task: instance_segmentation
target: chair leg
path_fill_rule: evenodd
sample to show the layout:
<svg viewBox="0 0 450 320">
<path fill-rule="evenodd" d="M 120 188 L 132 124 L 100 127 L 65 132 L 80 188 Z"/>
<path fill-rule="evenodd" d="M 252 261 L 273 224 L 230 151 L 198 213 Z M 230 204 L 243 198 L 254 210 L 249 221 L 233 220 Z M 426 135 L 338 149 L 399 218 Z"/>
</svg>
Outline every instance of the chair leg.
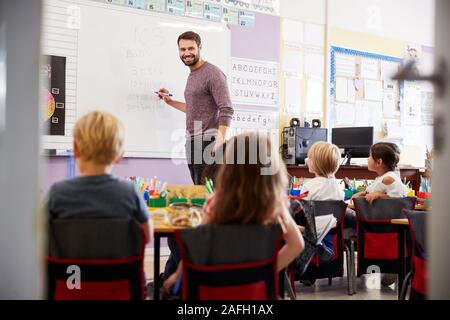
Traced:
<svg viewBox="0 0 450 320">
<path fill-rule="evenodd" d="M 284 274 L 284 280 L 286 289 L 291 300 L 296 300 L 295 294 L 294 290 L 291 285 L 287 271 L 285 271 Z"/>
<path fill-rule="evenodd" d="M 357 293 L 356 284 L 356 271 L 355 252 L 355 243 L 353 239 L 351 239 L 350 242 L 350 254 L 352 270 L 351 277 L 352 275 L 352 290 L 353 294 L 355 294 Z"/>
<path fill-rule="evenodd" d="M 328 285 L 331 286 L 332 284 L 332 278 L 328 278 Z"/>
<path fill-rule="evenodd" d="M 352 267 L 350 264 L 350 251 L 347 245 L 345 245 L 346 258 L 347 274 L 347 286 L 348 294 L 349 296 L 353 295 L 352 274 Z"/>
<path fill-rule="evenodd" d="M 412 276 L 412 272 L 409 272 L 405 277 L 405 278 L 402 284 L 401 283 L 401 288 L 399 288 L 400 292 L 399 300 L 406 300 L 406 296 L 407 290 L 409 286 L 410 281 Z"/>
</svg>

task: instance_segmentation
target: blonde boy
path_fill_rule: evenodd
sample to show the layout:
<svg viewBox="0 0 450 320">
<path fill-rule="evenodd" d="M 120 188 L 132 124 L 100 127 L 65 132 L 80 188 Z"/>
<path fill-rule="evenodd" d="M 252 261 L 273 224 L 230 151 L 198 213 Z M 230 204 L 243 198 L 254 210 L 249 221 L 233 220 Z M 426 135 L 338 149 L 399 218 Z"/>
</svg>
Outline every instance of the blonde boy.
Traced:
<svg viewBox="0 0 450 320">
<path fill-rule="evenodd" d="M 78 120 L 73 130 L 74 143 L 73 147 L 75 159 L 81 176 L 56 183 L 50 189 L 48 199 L 48 209 L 51 218 L 64 218 L 87 217 L 91 218 L 132 216 L 141 224 L 147 241 L 151 240 L 152 223 L 148 219 L 146 205 L 141 196 L 130 182 L 120 180 L 111 175 L 113 165 L 121 160 L 124 152 L 124 141 L 125 131 L 121 122 L 111 113 L 96 111 L 85 115 Z"/>
<path fill-rule="evenodd" d="M 339 163 L 341 158 L 339 150 L 336 145 L 326 142 L 316 142 L 310 149 L 306 161 L 309 171 L 315 175 L 316 177 L 306 182 L 302 189 L 302 193 L 309 192 L 305 200 L 344 200 L 344 192 L 340 188 L 338 183 L 335 178 L 335 174 L 339 167 Z"/>
</svg>

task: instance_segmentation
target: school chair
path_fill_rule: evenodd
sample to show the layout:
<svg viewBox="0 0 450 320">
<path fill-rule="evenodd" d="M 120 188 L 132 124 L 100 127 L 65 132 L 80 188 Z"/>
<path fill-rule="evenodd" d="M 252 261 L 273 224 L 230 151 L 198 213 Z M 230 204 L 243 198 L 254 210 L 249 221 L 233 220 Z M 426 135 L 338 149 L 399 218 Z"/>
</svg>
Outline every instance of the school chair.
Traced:
<svg viewBox="0 0 450 320">
<path fill-rule="evenodd" d="M 407 251 L 403 249 L 409 242 L 405 239 L 403 230 L 398 226 L 391 223 L 391 219 L 400 219 L 404 217 L 402 211 L 404 209 L 413 209 L 416 201 L 416 197 L 409 197 L 385 199 L 376 199 L 373 204 L 369 204 L 364 197 L 354 199 L 357 221 L 357 234 L 356 245 L 358 254 L 357 257 L 357 277 L 360 277 L 364 274 L 377 272 L 382 273 L 398 274 L 399 278 L 399 284 L 401 284 L 405 275 L 403 268 L 407 261 L 405 258 Z M 356 285 L 353 288 L 356 294 Z M 356 279 L 351 282 L 356 284 Z M 355 256 L 352 251 L 351 256 Z M 403 257 L 401 252 L 405 252 Z"/>
<path fill-rule="evenodd" d="M 344 271 L 344 250 L 349 251 L 344 245 L 344 220 L 347 204 L 342 201 L 313 201 L 301 200 L 302 209 L 301 218 L 295 220 L 306 226 L 303 235 L 305 242 L 305 249 L 296 260 L 295 267 L 289 269 L 291 277 L 292 287 L 294 287 L 294 280 L 305 280 L 314 281 L 318 279 L 328 278 L 330 286 L 334 277 L 343 277 Z M 318 248 L 317 241 L 318 237 L 316 232 L 315 217 L 332 214 L 337 220 L 336 227 L 332 228 L 328 234 L 331 235 L 333 244 L 333 255 L 327 261 L 323 261 L 318 253 Z M 352 271 L 349 252 L 346 254 L 347 262 L 347 272 L 348 294 L 351 295 L 351 273 Z"/>
<path fill-rule="evenodd" d="M 145 248 L 144 234 L 138 222 L 131 218 L 104 218 L 50 219 L 49 224 L 49 254 L 47 260 L 47 295 L 49 300 L 145 300 L 145 283 L 143 267 L 144 252 Z"/>
<path fill-rule="evenodd" d="M 176 230 L 175 237 L 181 250 L 181 259 L 183 263 L 182 273 L 181 296 L 183 300 L 278 300 L 279 276 L 276 263 L 277 255 L 281 245 L 281 231 L 278 225 L 269 226 L 257 225 L 204 225 L 196 228 Z"/>
<path fill-rule="evenodd" d="M 422 211 L 404 210 L 404 213 L 409 222 L 409 229 L 413 243 L 412 250 L 412 256 L 411 270 L 406 277 L 402 285 L 400 299 L 403 300 L 406 298 L 406 292 L 410 286 L 410 291 L 409 300 L 425 300 L 427 297 L 427 259 L 426 236 L 425 238 L 426 230 L 426 218 L 430 213 Z"/>
</svg>

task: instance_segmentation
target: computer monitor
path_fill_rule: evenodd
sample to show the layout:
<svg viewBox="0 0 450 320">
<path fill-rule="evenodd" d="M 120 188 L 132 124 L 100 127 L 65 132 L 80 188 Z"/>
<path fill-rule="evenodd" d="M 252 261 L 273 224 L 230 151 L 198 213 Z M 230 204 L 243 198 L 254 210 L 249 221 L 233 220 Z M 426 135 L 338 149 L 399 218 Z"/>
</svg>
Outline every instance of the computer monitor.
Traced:
<svg viewBox="0 0 450 320">
<path fill-rule="evenodd" d="M 327 141 L 327 137 L 328 133 L 326 128 L 316 128 L 300 127 L 296 127 L 295 134 L 295 164 L 305 164 L 305 159 L 307 158 L 307 154 L 312 145 L 316 142 L 321 141 Z"/>
<path fill-rule="evenodd" d="M 332 143 L 338 146 L 339 148 L 344 149 L 344 154 L 347 159 L 346 165 L 350 165 L 351 158 L 368 158 L 370 149 L 373 143 L 373 139 L 374 131 L 373 127 L 347 127 L 345 128 L 332 128 Z"/>
</svg>

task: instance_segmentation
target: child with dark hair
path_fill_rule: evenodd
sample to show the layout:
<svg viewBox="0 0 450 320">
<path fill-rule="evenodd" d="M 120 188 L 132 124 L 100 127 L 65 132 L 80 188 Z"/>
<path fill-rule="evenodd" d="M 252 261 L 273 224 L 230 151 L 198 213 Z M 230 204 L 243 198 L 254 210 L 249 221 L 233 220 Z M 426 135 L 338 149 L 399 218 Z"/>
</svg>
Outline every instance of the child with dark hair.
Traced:
<svg viewBox="0 0 450 320">
<path fill-rule="evenodd" d="M 380 198 L 387 199 L 393 197 L 406 197 L 408 193 L 407 187 L 403 184 L 399 175 L 396 170 L 400 155 L 400 151 L 396 144 L 385 142 L 373 144 L 370 150 L 370 154 L 368 160 L 368 167 L 369 171 L 377 172 L 378 176 L 374 182 L 367 187 L 366 191 L 355 194 L 352 198 L 364 196 L 369 203 L 371 203 L 375 200 Z"/>
<path fill-rule="evenodd" d="M 365 192 L 361 192 L 354 195 L 351 199 L 364 196 L 369 203 L 373 203 L 376 199 L 387 199 L 393 197 L 406 197 L 408 193 L 407 187 L 403 184 L 399 175 L 396 171 L 400 156 L 400 151 L 397 145 L 393 143 L 383 142 L 372 145 L 368 161 L 368 170 L 378 173 L 378 176 L 373 183 L 368 186 Z M 381 284 L 386 287 L 394 283 L 398 277 L 394 274 L 383 274 L 381 278 Z M 349 213 L 347 210 L 347 221 L 349 217 Z"/>
</svg>

